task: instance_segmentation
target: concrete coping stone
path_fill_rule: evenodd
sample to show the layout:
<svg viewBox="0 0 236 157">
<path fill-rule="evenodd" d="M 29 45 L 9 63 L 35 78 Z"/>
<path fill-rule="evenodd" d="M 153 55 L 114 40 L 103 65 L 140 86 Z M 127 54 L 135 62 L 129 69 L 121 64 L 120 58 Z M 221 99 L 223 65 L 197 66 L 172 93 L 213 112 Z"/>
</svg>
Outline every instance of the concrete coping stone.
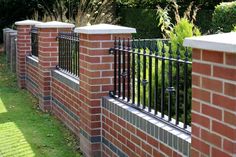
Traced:
<svg viewBox="0 0 236 157">
<path fill-rule="evenodd" d="M 22 25 L 34 25 L 42 23 L 42 22 L 37 21 L 33 20 L 22 20 L 24 21 L 19 21 L 15 22 L 15 25 L 19 25 L 17 26 Z"/>
<path fill-rule="evenodd" d="M 55 21 L 51 21 L 49 22 L 36 24 L 35 27 L 40 28 L 73 28 L 76 26 L 74 24 L 61 22 Z"/>
<path fill-rule="evenodd" d="M 188 47 L 200 49 L 216 51 L 231 52 L 236 53 L 236 32 L 231 32 L 229 33 L 217 34 L 202 36 L 197 37 L 185 38 L 184 43 L 183 45 Z"/>
<path fill-rule="evenodd" d="M 89 34 L 123 34 L 136 33 L 136 29 L 134 28 L 121 26 L 108 24 L 99 24 L 95 25 L 87 26 L 75 28 L 74 32 L 76 33 Z"/>
</svg>

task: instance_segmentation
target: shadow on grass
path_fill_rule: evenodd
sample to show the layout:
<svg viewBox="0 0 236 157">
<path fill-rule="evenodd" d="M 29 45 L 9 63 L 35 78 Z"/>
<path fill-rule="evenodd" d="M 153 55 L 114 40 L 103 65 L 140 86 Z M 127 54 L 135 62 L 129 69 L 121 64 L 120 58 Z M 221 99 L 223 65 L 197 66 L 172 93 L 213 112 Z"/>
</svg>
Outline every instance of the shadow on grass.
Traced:
<svg viewBox="0 0 236 157">
<path fill-rule="evenodd" d="M 77 150 L 78 146 L 76 138 L 72 135 L 71 135 L 69 131 L 63 127 L 61 123 L 54 118 L 49 114 L 43 113 L 38 109 L 37 104 L 37 100 L 33 97 L 27 91 L 18 89 L 16 85 L 16 79 L 14 75 L 9 72 L 7 67 L 4 61 L 4 56 L 0 54 L 0 157 L 16 157 L 20 156 L 29 157 L 33 156 L 40 157 L 74 157 L 81 156 L 79 151 Z"/>
</svg>

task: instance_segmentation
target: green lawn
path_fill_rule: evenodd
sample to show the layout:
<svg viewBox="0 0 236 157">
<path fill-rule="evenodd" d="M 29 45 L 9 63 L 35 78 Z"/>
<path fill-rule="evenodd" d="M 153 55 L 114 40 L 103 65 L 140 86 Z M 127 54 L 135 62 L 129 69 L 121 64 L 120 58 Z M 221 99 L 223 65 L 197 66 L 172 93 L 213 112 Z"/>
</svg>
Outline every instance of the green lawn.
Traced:
<svg viewBox="0 0 236 157">
<path fill-rule="evenodd" d="M 77 157 L 81 156 L 78 150 L 78 144 L 76 139 L 59 121 L 54 118 L 49 114 L 43 113 L 38 109 L 37 104 L 37 100 L 33 97 L 27 91 L 18 89 L 16 85 L 16 79 L 14 75 L 9 72 L 7 67 L 4 62 L 5 56 L 0 54 L 0 157 L 34 157 L 32 156 L 41 157 Z"/>
</svg>

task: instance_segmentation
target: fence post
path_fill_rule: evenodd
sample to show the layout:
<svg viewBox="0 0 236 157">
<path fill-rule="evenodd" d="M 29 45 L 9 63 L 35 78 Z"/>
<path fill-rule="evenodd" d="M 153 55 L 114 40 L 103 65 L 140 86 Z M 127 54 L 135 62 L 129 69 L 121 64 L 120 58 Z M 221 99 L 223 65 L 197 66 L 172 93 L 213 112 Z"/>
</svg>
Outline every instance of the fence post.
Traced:
<svg viewBox="0 0 236 157">
<path fill-rule="evenodd" d="M 74 31 L 79 33 L 80 37 L 80 52 L 79 50 L 80 60 L 79 58 L 80 66 L 79 68 L 80 72 L 80 108 L 81 114 L 80 125 L 80 143 L 81 149 L 85 155 L 91 157 L 98 156 L 102 156 L 101 139 L 102 134 L 101 131 L 101 100 L 102 96 L 108 96 L 109 90 L 113 90 L 113 55 L 110 55 L 108 49 L 114 46 L 114 37 L 125 37 L 126 39 L 131 37 L 131 33 L 136 33 L 136 30 L 132 28 L 116 26 L 112 25 L 104 24 L 97 25 L 89 26 L 77 28 Z"/>
<path fill-rule="evenodd" d="M 30 32 L 33 25 L 38 24 L 41 22 L 30 20 L 23 20 L 25 21 L 20 21 L 15 23 L 15 24 L 17 27 L 17 55 L 16 59 L 17 65 L 16 72 L 17 70 L 17 76 L 18 86 L 21 88 L 25 88 L 25 73 L 26 59 L 26 55 L 30 53 L 31 49 L 31 36 Z"/>
<path fill-rule="evenodd" d="M 51 109 L 51 70 L 56 68 L 58 64 L 58 44 L 57 37 L 59 32 L 71 32 L 74 27 L 74 25 L 72 24 L 53 21 L 52 22 L 42 23 L 35 26 L 38 28 L 38 57 L 39 63 L 38 61 L 39 73 L 39 107 L 44 111 L 50 111 Z"/>
<path fill-rule="evenodd" d="M 13 32 L 11 32 L 10 35 L 10 45 L 11 43 L 10 48 L 10 67 L 12 72 L 16 72 L 16 40 L 15 42 L 17 35 L 17 31 Z"/>
<path fill-rule="evenodd" d="M 236 37 L 236 33 L 227 33 L 223 34 L 189 38 L 185 39 L 184 46 L 188 46 L 193 48 L 192 81 L 192 125 L 191 156 L 193 157 L 208 156 L 217 157 L 215 156 L 224 157 L 236 156 L 236 42 L 235 44 Z"/>
</svg>

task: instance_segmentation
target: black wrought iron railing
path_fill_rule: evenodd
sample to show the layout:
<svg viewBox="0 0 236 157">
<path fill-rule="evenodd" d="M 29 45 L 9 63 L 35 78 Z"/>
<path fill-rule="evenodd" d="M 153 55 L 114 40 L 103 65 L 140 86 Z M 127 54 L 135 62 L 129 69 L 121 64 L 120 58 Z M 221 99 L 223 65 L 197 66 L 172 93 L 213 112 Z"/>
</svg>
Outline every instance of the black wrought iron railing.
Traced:
<svg viewBox="0 0 236 157">
<path fill-rule="evenodd" d="M 110 95 L 116 99 L 123 102 L 152 116 L 161 120 L 166 123 L 170 124 L 177 128 L 189 133 L 189 126 L 191 121 L 190 117 L 191 113 L 191 66 L 192 62 L 190 61 L 191 55 L 188 49 L 186 48 L 175 45 L 171 45 L 168 40 L 133 40 L 133 41 L 122 39 L 115 39 L 114 48 L 110 48 L 110 53 L 114 55 L 114 90 L 110 92 Z"/>
<path fill-rule="evenodd" d="M 79 77 L 79 35 L 76 33 L 72 33 L 74 32 L 68 33 L 60 32 L 58 37 L 59 43 L 59 63 L 57 67 L 57 68 L 75 76 Z"/>
<path fill-rule="evenodd" d="M 31 30 L 31 55 L 34 56 L 38 57 L 38 29 L 35 27 L 34 26 Z"/>
</svg>

